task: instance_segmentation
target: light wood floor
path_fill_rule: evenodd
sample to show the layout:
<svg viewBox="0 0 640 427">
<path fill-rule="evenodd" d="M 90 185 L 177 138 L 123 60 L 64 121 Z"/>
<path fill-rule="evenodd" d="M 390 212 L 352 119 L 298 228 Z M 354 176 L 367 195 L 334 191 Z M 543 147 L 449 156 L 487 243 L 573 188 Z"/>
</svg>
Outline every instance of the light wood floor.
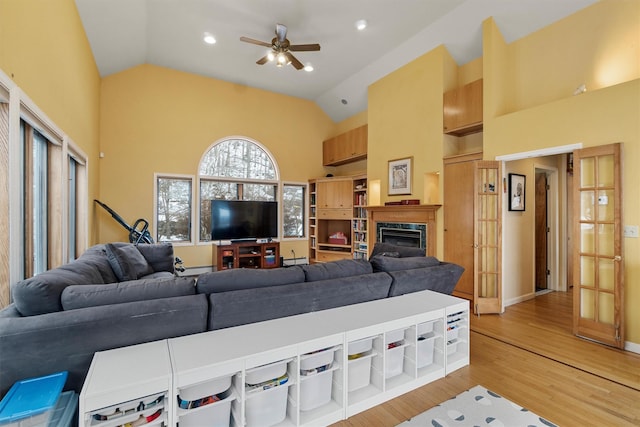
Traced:
<svg viewBox="0 0 640 427">
<path fill-rule="evenodd" d="M 529 301 L 508 307 L 505 314 L 473 317 L 471 323 L 471 364 L 439 380 L 334 425 L 338 427 L 373 427 L 394 426 L 476 385 L 481 385 L 519 404 L 561 426 L 640 426 L 640 355 L 614 349 L 571 336 L 571 297 L 567 293 L 553 292 Z"/>
</svg>

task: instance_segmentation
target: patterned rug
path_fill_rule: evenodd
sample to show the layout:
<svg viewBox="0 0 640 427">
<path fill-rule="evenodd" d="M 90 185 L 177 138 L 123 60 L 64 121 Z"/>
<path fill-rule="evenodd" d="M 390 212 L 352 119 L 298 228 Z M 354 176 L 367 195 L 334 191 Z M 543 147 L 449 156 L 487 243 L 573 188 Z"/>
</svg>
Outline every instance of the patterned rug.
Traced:
<svg viewBox="0 0 640 427">
<path fill-rule="evenodd" d="M 399 425 L 403 427 L 448 427 L 461 426 L 520 427 L 541 427 L 546 426 L 557 427 L 556 425 L 489 390 L 481 386 L 476 386 Z"/>
</svg>

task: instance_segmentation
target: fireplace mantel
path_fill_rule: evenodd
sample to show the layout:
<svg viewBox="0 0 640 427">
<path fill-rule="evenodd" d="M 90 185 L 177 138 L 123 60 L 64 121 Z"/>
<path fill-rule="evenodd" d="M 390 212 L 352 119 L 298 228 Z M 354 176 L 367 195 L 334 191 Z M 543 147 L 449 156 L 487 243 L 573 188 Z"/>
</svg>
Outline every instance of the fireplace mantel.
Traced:
<svg viewBox="0 0 640 427">
<path fill-rule="evenodd" d="M 370 206 L 366 206 L 369 229 L 373 232 L 369 237 L 369 251 L 370 253 L 377 238 L 375 234 L 378 222 L 417 223 L 426 224 L 427 228 L 427 233 L 426 254 L 432 256 L 436 256 L 437 245 L 436 244 L 436 212 L 442 205 L 433 205 L 402 205 Z"/>
</svg>

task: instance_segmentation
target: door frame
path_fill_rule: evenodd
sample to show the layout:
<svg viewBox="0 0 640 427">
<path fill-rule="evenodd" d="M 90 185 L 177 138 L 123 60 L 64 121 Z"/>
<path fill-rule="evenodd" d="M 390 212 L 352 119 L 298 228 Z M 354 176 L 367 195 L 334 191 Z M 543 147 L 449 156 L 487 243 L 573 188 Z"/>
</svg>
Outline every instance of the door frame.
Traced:
<svg viewBox="0 0 640 427">
<path fill-rule="evenodd" d="M 547 177 L 547 184 L 549 188 L 547 195 L 547 226 L 550 230 L 547 237 L 547 265 L 550 272 L 547 282 L 548 289 L 556 291 L 566 291 L 567 287 L 566 279 L 560 281 L 559 266 L 563 263 L 566 271 L 566 261 L 561 264 L 560 257 L 560 245 L 558 228 L 559 218 L 560 201 L 558 178 L 558 169 L 554 167 L 540 164 L 534 163 L 534 175 L 539 172 L 545 173 Z M 535 228 L 532 237 L 535 242 Z M 533 265 L 535 265 L 535 250 L 534 253 L 534 261 Z M 571 256 L 565 252 L 566 256 Z M 567 193 L 565 198 L 569 196 Z"/>
<path fill-rule="evenodd" d="M 502 162 L 502 167 L 503 177 L 506 170 L 505 162 L 517 160 L 554 155 L 573 153 L 574 150 L 583 148 L 583 143 L 576 143 L 565 145 L 552 147 L 524 152 L 520 152 L 497 156 L 495 159 Z M 567 242 L 565 238 L 559 245 L 560 252 L 564 254 L 564 258 L 560 263 L 557 270 L 561 277 L 563 285 L 566 290 L 566 280 L 567 258 L 571 255 L 567 253 Z M 567 207 L 568 193 L 567 197 L 562 199 L 559 204 L 560 211 L 565 218 L 567 214 Z M 558 231 L 561 231 L 563 236 L 567 236 L 567 221 L 563 221 Z M 504 278 L 504 269 L 507 264 L 505 258 L 508 254 L 503 251 L 502 256 L 502 273 Z M 505 210 L 508 209 L 507 204 L 503 204 L 502 211 L 503 216 L 506 214 Z M 519 298 L 509 303 L 509 305 L 524 301 Z M 566 165 L 562 165 L 560 172 L 562 173 L 566 172 Z M 504 285 L 508 281 L 503 281 L 503 295 L 505 294 Z M 503 234 L 506 221 L 502 221 Z M 503 311 L 505 306 L 505 300 L 503 297 Z"/>
</svg>

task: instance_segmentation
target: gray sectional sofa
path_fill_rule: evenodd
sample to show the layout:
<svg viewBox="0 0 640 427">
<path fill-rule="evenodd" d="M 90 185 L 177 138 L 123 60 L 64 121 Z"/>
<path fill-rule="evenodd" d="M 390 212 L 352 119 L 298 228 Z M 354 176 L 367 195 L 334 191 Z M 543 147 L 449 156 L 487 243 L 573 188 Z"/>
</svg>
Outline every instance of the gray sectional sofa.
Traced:
<svg viewBox="0 0 640 427">
<path fill-rule="evenodd" d="M 69 372 L 65 389 L 80 391 L 94 352 L 168 338 L 229 327 L 400 295 L 427 289 L 450 294 L 463 271 L 462 267 L 425 256 L 421 250 L 376 245 L 370 260 L 349 260 L 266 270 L 240 269 L 206 273 L 197 278 L 177 277 L 174 273 L 173 246 L 164 244 L 134 246 L 125 242 L 93 246 L 77 260 L 15 284 L 12 288 L 13 304 L 0 311 L 0 397 L 18 380 L 65 370 Z"/>
</svg>

